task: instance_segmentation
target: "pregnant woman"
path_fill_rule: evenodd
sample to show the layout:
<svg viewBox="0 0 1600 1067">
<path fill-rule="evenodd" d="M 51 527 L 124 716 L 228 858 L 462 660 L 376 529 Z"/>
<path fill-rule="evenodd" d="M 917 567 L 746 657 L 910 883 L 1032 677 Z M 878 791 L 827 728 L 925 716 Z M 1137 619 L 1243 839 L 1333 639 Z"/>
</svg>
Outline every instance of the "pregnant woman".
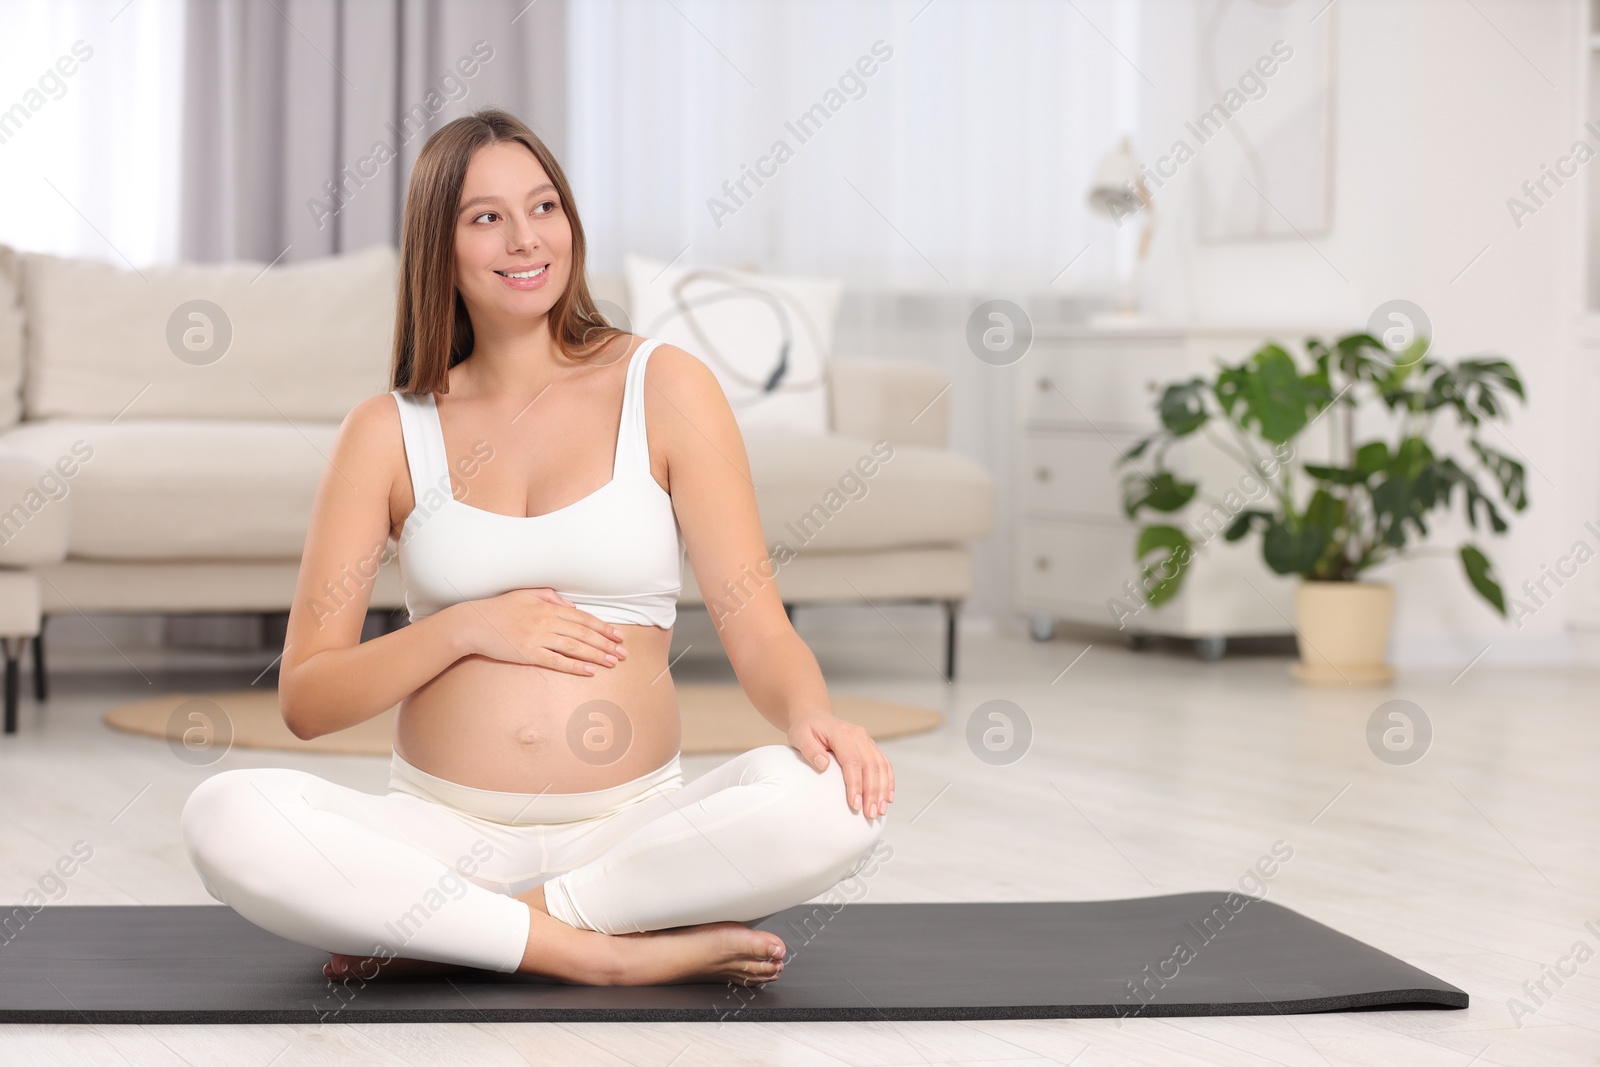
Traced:
<svg viewBox="0 0 1600 1067">
<path fill-rule="evenodd" d="M 370 795 L 291 768 L 232 769 L 205 780 L 186 801 L 181 823 L 190 857 L 209 893 L 261 928 L 332 954 L 323 972 L 332 978 L 467 966 L 595 986 L 727 981 L 758 986 L 781 974 L 785 945 L 777 935 L 744 924 L 806 901 L 865 868 L 881 838 L 895 784 L 890 763 L 862 728 L 834 717 L 816 659 L 791 627 L 773 584 L 751 581 L 767 558 L 743 442 L 725 395 L 707 366 L 684 351 L 606 325 L 586 288 L 584 234 L 565 175 L 543 142 L 514 116 L 490 108 L 444 125 L 423 146 L 408 183 L 390 392 L 360 402 L 341 424 L 315 499 L 282 657 L 279 689 L 284 720 L 301 739 L 331 734 L 400 704 L 387 793 Z M 717 618 L 719 635 L 746 695 L 788 741 L 744 752 L 686 785 L 679 765 L 681 729 L 667 658 L 685 549 L 701 589 L 740 588 L 740 607 Z M 389 539 L 397 542 L 411 625 L 362 643 L 372 575 Z"/>
</svg>

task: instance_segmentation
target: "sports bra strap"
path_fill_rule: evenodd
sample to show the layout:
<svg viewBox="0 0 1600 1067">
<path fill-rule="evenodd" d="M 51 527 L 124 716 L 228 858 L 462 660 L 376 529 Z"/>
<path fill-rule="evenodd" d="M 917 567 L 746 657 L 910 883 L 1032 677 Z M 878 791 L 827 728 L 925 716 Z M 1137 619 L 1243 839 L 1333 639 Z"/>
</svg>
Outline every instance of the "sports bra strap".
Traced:
<svg viewBox="0 0 1600 1067">
<path fill-rule="evenodd" d="M 442 435 L 433 394 L 411 395 L 395 389 L 392 393 L 396 400 L 400 416 L 404 445 L 415 502 L 414 510 L 421 514 L 430 509 L 422 505 L 431 491 L 448 497 L 451 493 L 447 458 L 444 453 Z"/>
<path fill-rule="evenodd" d="M 645 367 L 650 354 L 662 342 L 647 338 L 631 358 L 625 381 L 621 418 L 614 462 L 613 477 L 626 473 L 641 473 L 649 475 L 650 469 L 645 413 Z"/>
</svg>

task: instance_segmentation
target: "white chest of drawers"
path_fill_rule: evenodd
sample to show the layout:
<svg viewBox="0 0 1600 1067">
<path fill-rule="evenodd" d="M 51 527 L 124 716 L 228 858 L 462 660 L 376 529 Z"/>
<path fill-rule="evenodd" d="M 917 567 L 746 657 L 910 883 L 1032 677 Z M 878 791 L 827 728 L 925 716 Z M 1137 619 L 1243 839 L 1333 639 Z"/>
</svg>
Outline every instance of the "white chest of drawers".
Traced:
<svg viewBox="0 0 1600 1067">
<path fill-rule="evenodd" d="M 1160 426 L 1155 404 L 1166 385 L 1195 376 L 1212 377 L 1218 359 L 1236 364 L 1270 338 L 1291 343 L 1297 351 L 1305 331 L 1264 328 L 1131 327 L 1041 330 L 1019 364 L 1018 433 L 1015 448 L 1015 598 L 1037 640 L 1049 639 L 1059 619 L 1124 631 L 1136 643 L 1153 634 L 1197 639 L 1197 652 L 1210 660 L 1221 656 L 1229 636 L 1292 635 L 1294 576 L 1276 576 L 1262 561 L 1258 533 L 1231 544 L 1222 538 L 1213 506 L 1232 489 L 1269 507 L 1245 466 L 1216 447 L 1204 434 L 1235 444 L 1226 426 L 1218 424 L 1173 446 L 1167 464 L 1183 478 L 1200 478 L 1201 491 L 1185 510 L 1167 515 L 1144 510 L 1134 523 L 1122 511 L 1121 479 L 1137 467 L 1149 471 L 1148 455 L 1126 466 L 1116 462 L 1135 442 Z M 1142 567 L 1133 555 L 1139 527 L 1160 521 L 1186 528 L 1198 551 L 1178 594 L 1159 608 L 1145 605 Z M 1326 437 L 1312 432 L 1317 441 L 1295 441 L 1301 460 Z"/>
</svg>

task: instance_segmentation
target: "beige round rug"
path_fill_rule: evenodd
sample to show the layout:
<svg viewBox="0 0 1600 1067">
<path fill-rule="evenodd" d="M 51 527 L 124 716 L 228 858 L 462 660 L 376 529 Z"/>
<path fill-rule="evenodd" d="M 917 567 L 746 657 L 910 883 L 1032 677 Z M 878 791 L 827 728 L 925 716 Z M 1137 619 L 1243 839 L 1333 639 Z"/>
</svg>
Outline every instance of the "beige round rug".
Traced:
<svg viewBox="0 0 1600 1067">
<path fill-rule="evenodd" d="M 218 744 L 320 753 L 389 755 L 397 706 L 351 728 L 306 741 L 295 737 L 282 720 L 275 688 L 168 694 L 118 706 L 106 713 L 103 720 L 114 728 L 188 743 L 192 746 Z M 785 743 L 784 735 L 759 714 L 737 685 L 677 684 L 676 688 L 682 719 L 682 753 L 738 753 L 768 744 Z M 830 694 L 835 715 L 865 727 L 875 740 L 935 730 L 943 721 L 943 714 L 932 709 L 871 698 Z"/>
</svg>

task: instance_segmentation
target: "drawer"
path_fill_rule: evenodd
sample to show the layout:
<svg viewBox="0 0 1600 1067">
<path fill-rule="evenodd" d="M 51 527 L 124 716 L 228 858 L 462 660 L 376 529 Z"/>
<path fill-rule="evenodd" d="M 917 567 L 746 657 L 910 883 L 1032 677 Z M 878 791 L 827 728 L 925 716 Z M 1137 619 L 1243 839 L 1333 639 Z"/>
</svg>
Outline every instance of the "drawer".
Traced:
<svg viewBox="0 0 1600 1067">
<path fill-rule="evenodd" d="M 1137 590 L 1143 572 L 1132 556 L 1137 534 L 1133 525 L 1122 525 L 1025 520 L 1019 526 L 1015 570 L 1017 596 L 1024 610 L 1046 610 L 1057 604 L 1091 605 L 1103 612 L 1109 625 L 1116 625 L 1116 617 L 1106 605 L 1109 598 L 1118 598 L 1136 607 L 1122 583 L 1131 581 Z"/>
<path fill-rule="evenodd" d="M 1121 479 L 1138 467 L 1139 463 L 1117 466 L 1121 456 L 1143 435 L 1117 431 L 1103 435 L 1090 431 L 1027 432 L 1021 436 L 1018 497 L 1022 514 L 1061 517 L 1085 516 L 1100 520 L 1127 521 L 1121 509 Z"/>
<path fill-rule="evenodd" d="M 1155 405 L 1163 386 L 1188 375 L 1187 351 L 1181 346 L 1141 344 L 1097 343 L 1083 346 L 1035 348 L 1021 375 L 1024 393 L 1020 407 L 1026 422 L 1064 423 L 1108 429 L 1139 430 L 1159 427 Z"/>
</svg>

